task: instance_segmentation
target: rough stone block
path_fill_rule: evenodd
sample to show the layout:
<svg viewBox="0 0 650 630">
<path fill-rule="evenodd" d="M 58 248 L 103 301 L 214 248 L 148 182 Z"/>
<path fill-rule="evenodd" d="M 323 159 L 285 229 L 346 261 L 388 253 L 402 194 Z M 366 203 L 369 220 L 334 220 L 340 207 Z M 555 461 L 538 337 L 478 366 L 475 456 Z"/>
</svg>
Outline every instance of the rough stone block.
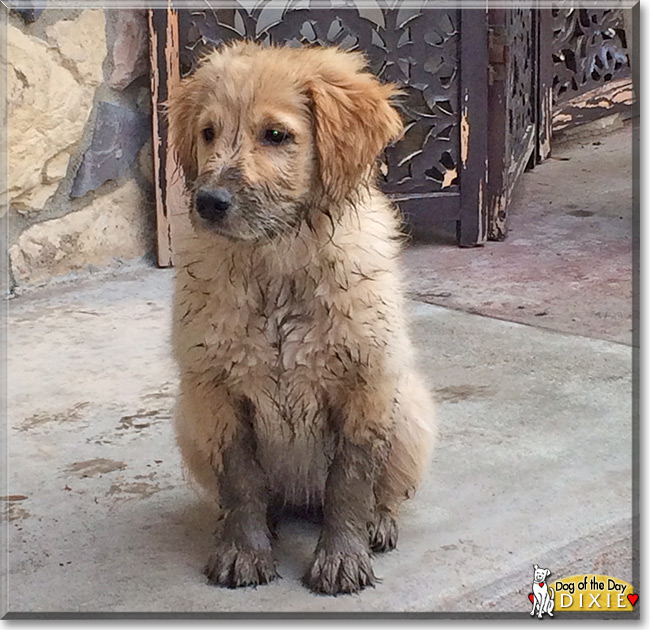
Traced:
<svg viewBox="0 0 650 630">
<path fill-rule="evenodd" d="M 97 188 L 110 179 L 116 179 L 123 175 L 134 161 L 139 151 L 151 133 L 148 118 L 140 112 L 118 105 L 102 101 L 98 106 L 98 110 L 91 145 L 84 155 L 74 181 L 70 196 L 74 198 L 82 197 L 88 192 Z"/>
<path fill-rule="evenodd" d="M 34 23 L 42 13 L 46 4 L 46 0 L 41 0 L 37 2 L 33 0 L 24 0 L 21 2 L 9 1 L 8 4 L 12 11 L 13 12 L 21 17 L 25 23 Z M 37 9 L 35 5 L 39 5 Z"/>
<path fill-rule="evenodd" d="M 154 184 L 154 169 L 152 147 L 152 142 L 150 138 L 138 153 L 138 163 L 141 173 L 148 183 L 153 186 Z"/>
<path fill-rule="evenodd" d="M 53 24 L 46 29 L 47 36 L 54 48 L 67 64 L 80 83 L 91 86 L 97 86 L 103 82 L 103 63 L 106 56 L 106 44 L 104 11 L 100 9 L 89 9 L 83 11 L 75 20 L 62 20 Z"/>
<path fill-rule="evenodd" d="M 41 39 L 27 35 L 12 25 L 7 25 L 7 59 L 0 46 L 0 63 L 7 63 L 8 83 L 8 121 L 9 167 L 8 190 L 11 205 L 23 213 L 40 209 L 54 192 L 64 176 L 69 158 L 82 136 L 92 105 L 95 87 L 84 83 L 64 65 L 59 54 Z M 94 46 L 99 49 L 103 43 L 95 41 Z"/>
<path fill-rule="evenodd" d="M 81 270 L 90 265 L 100 267 L 105 266 L 116 260 L 133 259 L 146 254 L 151 244 L 150 221 L 147 215 L 153 211 L 145 196 L 133 179 L 114 192 L 100 197 L 87 207 L 59 218 L 37 224 L 24 231 L 9 252 L 12 270 L 18 286 L 37 284 L 73 271 Z"/>
<path fill-rule="evenodd" d="M 107 82 L 109 86 L 122 91 L 138 78 L 147 73 L 149 66 L 149 39 L 147 15 L 145 10 L 124 9 L 118 12 L 115 27 L 116 36 L 110 52 L 111 68 Z"/>
</svg>

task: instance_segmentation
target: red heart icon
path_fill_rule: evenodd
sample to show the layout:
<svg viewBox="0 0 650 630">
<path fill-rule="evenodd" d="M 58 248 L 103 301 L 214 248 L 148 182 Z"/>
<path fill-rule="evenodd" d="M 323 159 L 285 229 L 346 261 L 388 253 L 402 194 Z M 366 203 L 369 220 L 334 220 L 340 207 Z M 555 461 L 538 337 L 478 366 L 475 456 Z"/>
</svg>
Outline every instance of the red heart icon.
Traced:
<svg viewBox="0 0 650 630">
<path fill-rule="evenodd" d="M 534 599 L 534 596 L 531 592 L 528 597 L 531 602 L 532 603 Z"/>
<path fill-rule="evenodd" d="M 638 594 L 629 594 L 628 593 L 627 598 L 632 605 L 633 606 L 634 606 L 638 599 Z"/>
<path fill-rule="evenodd" d="M 541 588 L 542 587 L 544 586 L 544 582 L 540 582 L 539 584 Z"/>
</svg>

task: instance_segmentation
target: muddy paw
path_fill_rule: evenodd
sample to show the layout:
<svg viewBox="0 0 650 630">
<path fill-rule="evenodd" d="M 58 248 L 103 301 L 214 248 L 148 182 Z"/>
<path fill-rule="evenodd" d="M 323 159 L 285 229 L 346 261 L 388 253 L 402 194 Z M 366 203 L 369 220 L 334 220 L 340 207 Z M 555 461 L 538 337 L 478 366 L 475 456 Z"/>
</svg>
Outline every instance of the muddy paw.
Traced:
<svg viewBox="0 0 650 630">
<path fill-rule="evenodd" d="M 275 563 L 270 551 L 247 549 L 239 549 L 233 545 L 229 546 L 224 545 L 218 547 L 215 553 L 211 556 L 205 569 L 205 573 L 210 584 L 230 588 L 249 586 L 255 586 L 268 583 L 277 577 Z"/>
<path fill-rule="evenodd" d="M 369 535 L 369 542 L 371 550 L 375 552 L 385 552 L 390 551 L 396 548 L 398 536 L 398 530 L 396 521 L 387 511 L 381 511 L 377 513 L 376 520 L 368 525 Z"/>
<path fill-rule="evenodd" d="M 322 550 L 317 552 L 311 568 L 304 579 L 306 586 L 315 592 L 331 595 L 346 593 L 355 593 L 368 586 L 374 586 L 378 580 L 375 576 L 372 567 L 369 554 L 365 552 L 351 553 L 327 553 Z"/>
</svg>

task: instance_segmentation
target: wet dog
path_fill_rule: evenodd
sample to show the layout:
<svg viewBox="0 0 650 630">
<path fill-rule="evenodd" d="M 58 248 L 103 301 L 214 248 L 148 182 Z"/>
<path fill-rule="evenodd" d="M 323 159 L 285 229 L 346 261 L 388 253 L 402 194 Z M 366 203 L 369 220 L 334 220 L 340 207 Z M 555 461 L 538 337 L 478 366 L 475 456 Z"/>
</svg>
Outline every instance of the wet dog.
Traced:
<svg viewBox="0 0 650 630">
<path fill-rule="evenodd" d="M 181 380 L 175 418 L 177 438 L 188 471 L 221 505 L 216 547 L 205 571 L 211 583 L 228 587 L 263 584 L 277 577 L 267 515 L 274 504 L 317 506 L 323 512 L 322 531 L 305 582 L 313 591 L 330 594 L 355 592 L 375 582 L 370 553 L 395 548 L 399 505 L 414 493 L 429 458 L 433 432 L 432 401 L 416 372 L 404 319 L 402 289 L 397 260 L 400 245 L 398 212 L 375 185 L 377 156 L 404 131 L 401 119 L 391 103 L 398 90 L 366 71 L 363 55 L 334 48 L 262 47 L 244 41 L 214 51 L 171 94 L 168 109 L 170 141 L 186 176 L 194 234 L 180 254 L 175 291 L 173 342 Z"/>
</svg>

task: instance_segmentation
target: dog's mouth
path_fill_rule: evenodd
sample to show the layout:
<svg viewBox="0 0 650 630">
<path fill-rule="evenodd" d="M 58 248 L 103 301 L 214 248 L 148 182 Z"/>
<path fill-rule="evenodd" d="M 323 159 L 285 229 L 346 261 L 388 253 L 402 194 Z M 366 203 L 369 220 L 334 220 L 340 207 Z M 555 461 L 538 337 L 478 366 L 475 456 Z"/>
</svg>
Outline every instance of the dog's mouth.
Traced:
<svg viewBox="0 0 650 630">
<path fill-rule="evenodd" d="M 235 242 L 240 241 L 255 240 L 248 235 L 229 225 L 229 221 L 225 219 L 217 222 L 209 220 L 201 216 L 193 206 L 190 216 L 191 223 L 195 231 L 205 233 L 213 234 Z"/>
<path fill-rule="evenodd" d="M 249 242 L 268 241 L 276 238 L 290 230 L 295 231 L 298 225 L 298 221 L 292 224 L 270 220 L 255 221 L 252 224 L 238 216 L 235 211 L 229 216 L 217 221 L 207 219 L 198 212 L 194 205 L 190 214 L 190 220 L 195 231 L 212 234 L 222 237 L 233 242 Z"/>
<path fill-rule="evenodd" d="M 234 242 L 270 241 L 284 235 L 296 234 L 308 211 L 307 203 L 294 203 L 277 208 L 262 208 L 246 199 L 242 200 L 231 195 L 222 203 L 219 199 L 206 201 L 202 199 L 199 192 L 195 192 L 190 214 L 190 220 L 195 231 L 217 235 Z"/>
</svg>

